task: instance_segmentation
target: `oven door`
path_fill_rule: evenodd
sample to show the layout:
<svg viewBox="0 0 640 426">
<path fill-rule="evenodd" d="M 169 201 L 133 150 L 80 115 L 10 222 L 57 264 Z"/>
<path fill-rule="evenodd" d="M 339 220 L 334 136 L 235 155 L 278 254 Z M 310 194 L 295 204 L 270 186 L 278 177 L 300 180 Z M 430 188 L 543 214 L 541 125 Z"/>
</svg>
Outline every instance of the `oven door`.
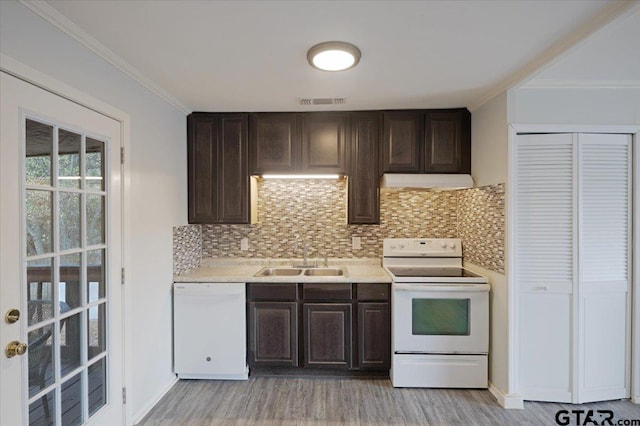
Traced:
<svg viewBox="0 0 640 426">
<path fill-rule="evenodd" d="M 438 353 L 481 354 L 488 353 L 489 313 L 488 285 L 460 284 L 413 284 L 393 283 L 393 313 L 392 318 L 393 326 L 393 353 Z"/>
</svg>

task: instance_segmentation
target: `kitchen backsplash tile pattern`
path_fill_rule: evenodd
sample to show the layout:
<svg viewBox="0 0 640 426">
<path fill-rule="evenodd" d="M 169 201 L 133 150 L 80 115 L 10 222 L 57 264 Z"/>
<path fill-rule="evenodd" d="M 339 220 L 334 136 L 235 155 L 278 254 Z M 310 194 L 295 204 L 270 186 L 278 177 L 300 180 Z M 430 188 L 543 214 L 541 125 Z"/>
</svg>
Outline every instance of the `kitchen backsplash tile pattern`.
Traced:
<svg viewBox="0 0 640 426">
<path fill-rule="evenodd" d="M 258 223 L 253 225 L 203 225 L 203 257 L 262 257 L 281 258 L 302 257 L 304 242 L 308 247 L 309 257 L 381 257 L 382 237 L 411 237 L 415 236 L 452 237 L 456 236 L 456 194 L 449 192 L 388 191 L 381 192 L 381 225 L 346 225 L 346 181 L 306 180 L 265 180 L 258 183 Z M 249 238 L 249 251 L 240 251 L 240 240 L 243 236 Z M 361 238 L 361 249 L 355 250 L 351 249 L 353 235 Z"/>
<path fill-rule="evenodd" d="M 504 273 L 504 184 L 457 191 L 381 190 L 381 225 L 346 225 L 346 181 L 308 180 L 263 180 L 258 182 L 258 223 L 250 225 L 195 225 L 174 228 L 174 243 L 194 244 L 186 248 L 174 247 L 175 252 L 184 257 L 196 249 L 197 237 L 180 228 L 191 228 L 194 233 L 201 231 L 201 257 L 282 258 L 302 257 L 304 243 L 308 245 L 308 256 L 312 258 L 369 258 L 382 257 L 382 239 L 388 237 L 463 238 L 465 259 L 480 266 L 499 272 Z M 352 249 L 352 236 L 361 237 L 361 249 Z M 183 271 L 194 266 L 177 260 L 178 270 Z M 240 239 L 248 238 L 249 250 L 240 250 Z M 176 231 L 184 237 L 176 239 Z"/>
<path fill-rule="evenodd" d="M 173 266 L 174 274 L 180 274 L 186 272 L 199 266 L 202 256 L 202 232 L 201 225 L 173 226 Z"/>
<path fill-rule="evenodd" d="M 463 242 L 463 256 L 465 260 L 493 271 L 504 274 L 505 204 L 505 184 L 498 184 L 484 187 L 458 191 L 458 236 Z"/>
</svg>

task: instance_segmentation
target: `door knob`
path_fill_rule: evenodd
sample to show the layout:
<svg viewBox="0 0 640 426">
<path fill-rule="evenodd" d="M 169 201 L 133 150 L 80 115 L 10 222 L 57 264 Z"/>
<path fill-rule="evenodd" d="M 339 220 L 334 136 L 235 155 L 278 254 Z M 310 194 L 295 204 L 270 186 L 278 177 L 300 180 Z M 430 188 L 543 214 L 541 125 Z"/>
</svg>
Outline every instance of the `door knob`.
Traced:
<svg viewBox="0 0 640 426">
<path fill-rule="evenodd" d="M 5 316 L 5 320 L 8 324 L 12 324 L 18 321 L 20 317 L 20 312 L 18 309 L 12 308 L 7 311 L 7 312 Z"/>
<path fill-rule="evenodd" d="M 26 353 L 27 349 L 27 344 L 19 342 L 20 341 L 13 341 L 9 343 L 5 349 L 5 353 L 7 357 L 7 358 L 11 358 L 17 355 L 22 355 Z"/>
</svg>

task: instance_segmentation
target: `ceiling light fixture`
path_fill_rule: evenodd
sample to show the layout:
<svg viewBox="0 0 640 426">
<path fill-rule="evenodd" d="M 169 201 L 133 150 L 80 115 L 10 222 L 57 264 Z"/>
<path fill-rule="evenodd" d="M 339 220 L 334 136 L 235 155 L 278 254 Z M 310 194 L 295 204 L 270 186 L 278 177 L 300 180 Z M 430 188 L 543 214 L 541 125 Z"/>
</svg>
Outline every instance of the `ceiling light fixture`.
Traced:
<svg viewBox="0 0 640 426">
<path fill-rule="evenodd" d="M 318 69 L 328 71 L 340 71 L 349 69 L 355 66 L 359 63 L 361 55 L 359 48 L 352 44 L 340 41 L 331 41 L 318 44 L 310 48 L 307 54 L 307 58 L 310 65 Z"/>
</svg>

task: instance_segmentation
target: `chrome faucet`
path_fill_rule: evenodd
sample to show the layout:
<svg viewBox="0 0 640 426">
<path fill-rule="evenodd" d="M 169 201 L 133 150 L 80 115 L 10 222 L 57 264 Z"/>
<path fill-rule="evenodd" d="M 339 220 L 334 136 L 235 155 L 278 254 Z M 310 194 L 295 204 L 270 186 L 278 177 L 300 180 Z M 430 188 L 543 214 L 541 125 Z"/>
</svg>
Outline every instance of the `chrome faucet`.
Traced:
<svg viewBox="0 0 640 426">
<path fill-rule="evenodd" d="M 304 239 L 302 244 L 303 248 L 303 263 L 298 265 L 294 264 L 293 267 L 304 268 L 310 268 L 315 266 L 307 263 L 308 245 L 307 243 Z M 298 247 L 298 240 L 300 239 L 300 235 L 296 233 L 295 237 L 294 246 L 294 256 L 297 251 Z"/>
</svg>

